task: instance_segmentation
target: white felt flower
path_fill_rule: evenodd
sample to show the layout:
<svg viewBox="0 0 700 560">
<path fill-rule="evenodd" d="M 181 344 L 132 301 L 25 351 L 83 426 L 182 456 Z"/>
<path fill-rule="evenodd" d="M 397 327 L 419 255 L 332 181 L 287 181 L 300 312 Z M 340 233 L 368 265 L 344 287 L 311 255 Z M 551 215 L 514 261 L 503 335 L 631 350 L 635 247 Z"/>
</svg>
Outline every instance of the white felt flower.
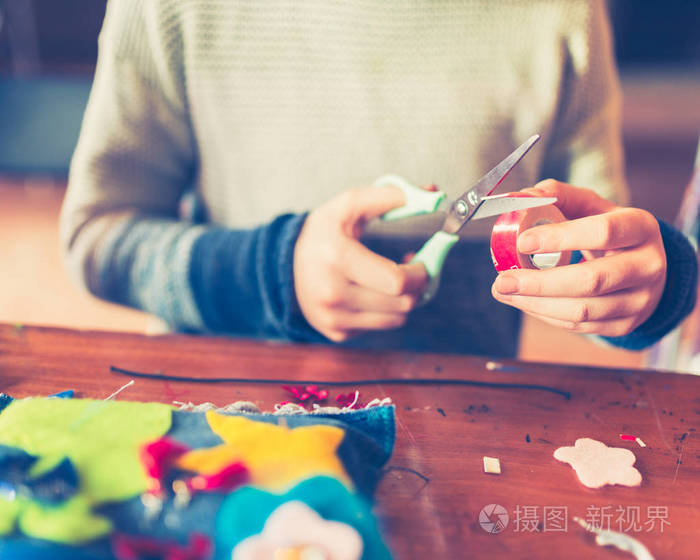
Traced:
<svg viewBox="0 0 700 560">
<path fill-rule="evenodd" d="M 326 520 L 304 503 L 299 501 L 290 501 L 283 504 L 273 511 L 266 521 L 262 533 L 244 539 L 233 549 L 232 560 L 268 560 L 273 559 L 296 560 L 359 560 L 362 554 L 363 546 L 362 538 L 354 528 L 341 522 Z"/>
<path fill-rule="evenodd" d="M 637 486 L 641 484 L 642 475 L 633 465 L 636 459 L 634 453 L 628 449 L 609 447 L 603 443 L 589 438 L 581 438 L 576 440 L 574 447 L 560 447 L 554 451 L 554 456 L 557 460 L 571 464 L 582 484 L 591 488 L 598 488 L 608 484 L 614 485 Z"/>
</svg>

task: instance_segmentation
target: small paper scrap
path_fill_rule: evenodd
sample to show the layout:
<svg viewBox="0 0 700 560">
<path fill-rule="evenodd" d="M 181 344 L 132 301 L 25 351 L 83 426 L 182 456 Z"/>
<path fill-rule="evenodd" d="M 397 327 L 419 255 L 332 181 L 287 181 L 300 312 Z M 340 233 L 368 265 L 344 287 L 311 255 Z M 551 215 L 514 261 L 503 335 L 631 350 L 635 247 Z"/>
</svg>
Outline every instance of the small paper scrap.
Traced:
<svg viewBox="0 0 700 560">
<path fill-rule="evenodd" d="M 500 462 L 498 458 L 484 456 L 483 459 L 484 468 L 484 472 L 490 474 L 501 474 Z"/>
<path fill-rule="evenodd" d="M 590 488 L 599 488 L 607 484 L 613 485 L 617 484 L 627 486 L 639 486 L 642 481 L 642 474 L 633 466 L 636 460 L 634 453 L 628 449 L 609 447 L 603 443 L 589 438 L 581 438 L 576 440 L 574 447 L 560 447 L 554 451 L 555 459 L 570 464 L 576 473 L 581 483 Z"/>
</svg>

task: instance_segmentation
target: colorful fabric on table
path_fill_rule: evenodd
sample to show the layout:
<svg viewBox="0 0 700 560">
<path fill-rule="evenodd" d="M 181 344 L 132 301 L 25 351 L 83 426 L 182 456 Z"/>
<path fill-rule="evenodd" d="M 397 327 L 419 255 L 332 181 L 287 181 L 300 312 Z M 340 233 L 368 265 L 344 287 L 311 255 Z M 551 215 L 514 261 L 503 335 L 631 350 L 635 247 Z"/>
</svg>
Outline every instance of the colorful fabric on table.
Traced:
<svg viewBox="0 0 700 560">
<path fill-rule="evenodd" d="M 182 412 L 161 404 L 52 398 L 12 400 L 0 415 L 0 536 L 0 558 L 33 558 L 120 559 L 144 550 L 154 550 L 171 557 L 198 560 L 232 558 L 233 549 L 242 539 L 253 538 L 264 530 L 266 519 L 285 502 L 297 501 L 310 510 L 297 521 L 319 519 L 346 524 L 363 539 L 363 558 L 389 558 L 368 504 L 381 469 L 391 454 L 395 435 L 393 405 L 340 413 L 294 415 Z M 144 448 L 162 441 L 171 442 L 179 452 L 162 455 L 163 463 L 149 473 L 163 478 L 152 487 L 142 461 Z M 221 536 L 221 526 L 234 524 L 226 536 Z M 212 546 L 191 546 L 195 535 L 198 543 L 212 542 Z M 234 514 L 231 509 L 241 506 L 246 510 Z"/>
</svg>

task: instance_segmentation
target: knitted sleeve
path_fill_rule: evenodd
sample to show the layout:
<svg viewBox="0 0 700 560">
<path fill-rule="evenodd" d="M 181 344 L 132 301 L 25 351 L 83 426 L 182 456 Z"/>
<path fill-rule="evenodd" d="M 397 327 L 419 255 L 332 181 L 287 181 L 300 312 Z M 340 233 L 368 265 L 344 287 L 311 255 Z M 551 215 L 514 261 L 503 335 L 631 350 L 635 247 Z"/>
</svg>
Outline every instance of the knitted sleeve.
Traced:
<svg viewBox="0 0 700 560">
<path fill-rule="evenodd" d="M 648 347 L 657 342 L 679 324 L 694 308 L 697 296 L 698 270 L 697 258 L 694 250 L 687 238 L 677 230 L 659 220 L 660 229 L 667 258 L 667 276 L 664 291 L 656 309 L 649 319 L 629 334 L 621 337 L 601 337 L 602 340 L 615 346 L 631 350 L 641 350 Z"/>
<path fill-rule="evenodd" d="M 154 313 L 179 330 L 227 332 L 288 338 L 313 337 L 314 332 L 296 309 L 292 276 L 292 252 L 304 215 L 287 215 L 261 227 L 239 230 L 199 226 L 178 219 L 178 207 L 184 192 L 191 187 L 197 166 L 197 151 L 188 114 L 178 13 L 167 13 L 171 4 L 158 1 L 120 0 L 109 3 L 99 42 L 99 56 L 95 79 L 69 176 L 69 185 L 61 216 L 61 242 L 67 267 L 77 281 L 98 297 Z"/>
<path fill-rule="evenodd" d="M 559 91 L 558 111 L 554 119 L 542 172 L 542 178 L 551 177 L 571 184 L 592 189 L 602 196 L 624 206 L 628 199 L 624 174 L 623 150 L 621 132 L 621 91 L 613 57 L 611 33 L 605 5 L 601 0 L 572 4 L 571 13 L 577 15 L 567 20 L 561 39 L 564 53 L 561 71 L 562 81 Z"/>
</svg>

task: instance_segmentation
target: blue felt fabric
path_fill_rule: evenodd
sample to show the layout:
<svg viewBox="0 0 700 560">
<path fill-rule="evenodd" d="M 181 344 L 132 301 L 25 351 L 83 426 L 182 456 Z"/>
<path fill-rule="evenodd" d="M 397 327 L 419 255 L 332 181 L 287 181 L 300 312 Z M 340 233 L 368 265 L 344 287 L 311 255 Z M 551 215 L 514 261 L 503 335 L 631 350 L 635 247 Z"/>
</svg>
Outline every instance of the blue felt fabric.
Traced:
<svg viewBox="0 0 700 560">
<path fill-rule="evenodd" d="M 37 477 L 31 477 L 29 471 L 38 458 L 25 452 L 24 450 L 0 444 L 0 495 L 7 497 L 17 494 L 26 496 L 47 504 L 55 504 L 65 501 L 77 493 L 79 485 L 77 472 L 73 464 L 67 457 L 52 469 Z"/>
<path fill-rule="evenodd" d="M 207 421 L 204 413 L 173 411 L 171 419 L 171 427 L 167 435 L 171 438 L 193 449 L 212 447 L 222 444 L 223 440 L 216 434 L 212 432 Z"/>
<path fill-rule="evenodd" d="M 74 391 L 73 389 L 69 389 L 54 394 L 49 396 L 51 397 L 58 398 L 73 398 L 74 396 Z"/>
<path fill-rule="evenodd" d="M 13 398 L 10 396 L 4 393 L 0 393 L 0 413 L 5 408 L 12 402 Z"/>
<path fill-rule="evenodd" d="M 6 539 L 0 539 L 0 559 L 5 560 L 114 560 L 109 543 L 104 539 L 86 546 L 76 547 L 23 537 L 15 537 Z"/>
<path fill-rule="evenodd" d="M 251 487 L 244 488 L 226 497 L 219 511 L 216 521 L 216 560 L 229 560 L 234 546 L 244 539 L 261 532 L 268 516 L 285 501 L 297 500 L 306 503 L 325 519 L 343 522 L 355 528 L 361 534 L 364 545 L 362 560 L 383 560 L 391 557 L 381 539 L 368 502 L 359 496 L 350 494 L 343 484 L 333 478 L 325 477 L 314 477 L 299 484 L 286 493 L 279 495 Z"/>
</svg>

